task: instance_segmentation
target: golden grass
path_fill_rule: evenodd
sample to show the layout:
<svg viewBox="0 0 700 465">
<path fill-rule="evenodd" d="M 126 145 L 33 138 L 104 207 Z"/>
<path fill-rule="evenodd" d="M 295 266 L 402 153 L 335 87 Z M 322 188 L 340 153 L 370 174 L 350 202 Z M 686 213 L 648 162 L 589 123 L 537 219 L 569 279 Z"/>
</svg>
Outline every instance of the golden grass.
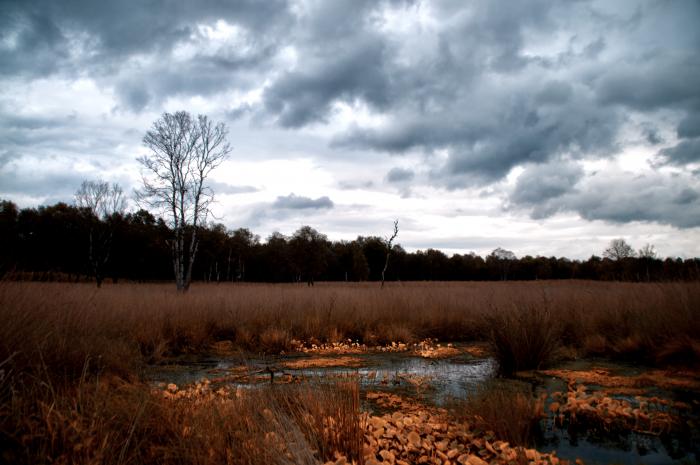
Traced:
<svg viewBox="0 0 700 465">
<path fill-rule="evenodd" d="M 490 341 L 504 371 L 542 367 L 564 345 L 583 353 L 638 359 L 680 362 L 700 354 L 697 343 L 700 332 L 700 283 L 656 284 L 559 281 L 553 282 L 471 283 L 388 283 L 382 291 L 373 284 L 320 283 L 313 288 L 291 285 L 243 284 L 195 284 L 186 295 L 177 294 L 171 284 L 105 284 L 101 289 L 85 284 L 0 282 L 0 361 L 16 353 L 11 364 L 17 369 L 42 363 L 51 373 L 76 380 L 84 371 L 95 374 L 106 367 L 123 377 L 134 375 L 142 365 L 175 355 L 208 351 L 214 342 L 227 340 L 237 349 L 275 353 L 292 349 L 292 340 L 326 342 L 350 339 L 369 345 L 437 338 L 441 341 Z"/>
<path fill-rule="evenodd" d="M 173 385 L 163 392 L 139 383 L 127 383 L 113 379 L 108 381 L 81 382 L 71 388 L 54 391 L 45 383 L 14 385 L 23 389 L 12 394 L 11 403 L 4 405 L 0 419 L 0 462 L 5 463 L 110 464 L 173 463 L 218 464 L 316 464 L 332 458 L 335 451 L 360 462 L 364 426 L 360 423 L 358 386 L 355 381 L 320 385 L 262 386 L 253 390 L 209 389 L 209 384 L 199 384 L 180 391 Z"/>
<path fill-rule="evenodd" d="M 328 343 L 349 339 L 370 345 L 436 338 L 442 341 L 489 341 L 500 363 L 507 366 L 509 354 L 531 351 L 529 364 L 542 365 L 565 347 L 585 355 L 587 350 L 601 355 L 687 364 L 696 362 L 700 321 L 700 285 L 696 283 L 662 284 L 607 283 L 569 281 L 526 283 L 388 283 L 382 291 L 374 284 L 318 284 L 313 288 L 291 285 L 238 284 L 195 284 L 186 295 L 176 293 L 172 284 L 105 284 L 100 290 L 88 284 L 0 282 L 0 462 L 23 463 L 286 463 L 328 459 L 331 449 L 341 447 L 343 455 L 353 458 L 354 436 L 325 436 L 328 423 L 290 427 L 309 409 L 326 408 L 321 395 L 293 391 L 271 390 L 282 431 L 298 431 L 282 442 L 300 448 L 270 455 L 252 447 L 273 424 L 262 416 L 260 406 L 271 399 L 238 400 L 221 409 L 184 400 L 174 408 L 173 400 L 155 396 L 140 381 L 146 365 L 168 357 L 226 349 L 274 352 L 291 350 L 294 340 Z M 341 388 L 342 394 L 328 394 L 328 399 L 346 399 L 349 411 L 355 408 L 356 394 Z M 359 416 L 348 413 L 342 431 L 352 431 Z M 192 435 L 183 441 L 185 426 Z"/>
<path fill-rule="evenodd" d="M 498 439 L 507 441 L 513 445 L 526 446 L 533 444 L 539 421 L 544 415 L 543 409 L 544 399 L 535 397 L 530 384 L 509 380 L 494 380 L 480 387 L 464 401 L 457 400 L 451 408 L 457 417 L 462 417 L 475 428 L 482 431 L 492 431 Z"/>
</svg>

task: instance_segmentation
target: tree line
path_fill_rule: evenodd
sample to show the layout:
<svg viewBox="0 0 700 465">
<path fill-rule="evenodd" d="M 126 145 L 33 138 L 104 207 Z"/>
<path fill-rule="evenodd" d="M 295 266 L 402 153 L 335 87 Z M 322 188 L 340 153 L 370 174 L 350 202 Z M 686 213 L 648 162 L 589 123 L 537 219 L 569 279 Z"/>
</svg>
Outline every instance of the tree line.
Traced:
<svg viewBox="0 0 700 465">
<path fill-rule="evenodd" d="M 280 282 L 349 281 L 478 280 L 580 279 L 641 281 L 696 280 L 700 278 L 700 259 L 658 258 L 650 245 L 635 252 L 624 240 L 616 240 L 599 256 L 592 256 L 586 260 L 533 256 L 516 257 L 512 252 L 499 248 L 483 258 L 473 253 L 448 255 L 436 249 L 408 252 L 397 244 L 391 246 L 391 260 L 387 266 L 387 238 L 375 236 L 359 236 L 353 241 L 332 241 L 312 227 L 303 226 L 289 236 L 276 232 L 263 240 L 246 228 L 231 230 L 220 224 L 209 223 L 197 226 L 198 247 L 197 258 L 192 267 L 192 280 L 212 282 Z M 53 205 L 20 209 L 11 201 L 0 201 L 0 275 L 6 279 L 58 280 L 81 281 L 100 279 L 138 281 L 164 281 L 173 279 L 171 240 L 174 232 L 166 221 L 143 209 L 133 212 L 114 211 L 109 215 L 96 212 L 88 205 L 58 203 Z M 109 253 L 105 255 L 103 248 L 108 237 Z M 95 267 L 95 258 L 103 262 Z"/>
<path fill-rule="evenodd" d="M 186 292 L 192 280 L 221 282 L 244 281 L 277 282 L 305 282 L 311 287 L 316 280 L 339 281 L 380 281 L 382 288 L 386 280 L 525 280 L 548 279 L 661 280 L 690 280 L 699 278 L 698 260 L 659 259 L 649 243 L 637 253 L 622 239 L 613 240 L 601 258 L 593 256 L 587 261 L 527 256 L 519 259 L 511 252 L 499 247 L 486 257 L 470 254 L 448 256 L 436 249 L 408 253 L 394 241 L 400 233 L 396 219 L 391 237 L 361 236 L 352 241 L 329 241 L 325 235 L 305 225 L 288 237 L 276 231 L 263 242 L 248 229 L 227 230 L 225 226 L 207 222 L 214 193 L 207 184 L 210 173 L 224 162 L 231 151 L 225 124 L 212 122 L 205 114 L 195 117 L 184 111 L 162 115 L 145 134 L 142 142 L 149 152 L 140 159 L 143 186 L 135 194 L 141 208 L 135 212 L 126 212 L 126 201 L 121 187 L 102 181 L 85 181 L 75 193 L 75 206 L 64 203 L 20 210 L 11 201 L 0 201 L 0 278 L 12 279 L 75 280 L 93 279 L 99 287 L 105 279 L 139 281 L 174 280 L 178 291 Z M 164 217 L 156 217 L 143 206 L 162 212 Z"/>
</svg>

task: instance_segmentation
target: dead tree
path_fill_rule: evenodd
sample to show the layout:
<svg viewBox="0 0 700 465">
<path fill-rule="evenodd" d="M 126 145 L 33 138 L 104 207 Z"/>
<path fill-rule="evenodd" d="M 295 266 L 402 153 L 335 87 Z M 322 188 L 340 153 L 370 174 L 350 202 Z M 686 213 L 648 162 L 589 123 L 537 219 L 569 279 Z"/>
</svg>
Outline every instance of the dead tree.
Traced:
<svg viewBox="0 0 700 465">
<path fill-rule="evenodd" d="M 101 287 L 104 277 L 104 269 L 110 257 L 113 235 L 113 229 L 110 222 L 115 214 L 122 214 L 126 207 L 126 200 L 121 187 L 116 183 L 111 185 L 103 180 L 91 181 L 85 180 L 75 194 L 75 203 L 87 215 L 86 219 L 89 223 L 88 234 L 88 261 L 90 272 L 95 278 L 97 287 Z"/>
<path fill-rule="evenodd" d="M 206 222 L 213 199 L 213 193 L 206 183 L 209 174 L 226 159 L 232 149 L 226 139 L 227 129 L 223 123 L 213 124 L 206 116 L 200 115 L 195 119 L 187 112 L 181 111 L 173 114 L 165 113 L 144 136 L 143 143 L 150 151 L 149 155 L 141 157 L 139 161 L 143 167 L 143 188 L 136 193 L 138 201 L 160 210 L 168 218 L 173 235 L 170 241 L 176 286 L 179 291 L 188 291 L 191 282 L 193 266 L 198 247 L 197 229 Z"/>
<path fill-rule="evenodd" d="M 381 273 L 381 283 L 380 288 L 384 288 L 385 278 L 385 274 L 388 267 L 390 255 L 393 249 L 393 240 L 397 237 L 398 233 L 398 219 L 394 221 L 394 230 L 393 235 L 389 238 L 385 238 L 386 252 L 385 261 L 384 266 Z"/>
</svg>

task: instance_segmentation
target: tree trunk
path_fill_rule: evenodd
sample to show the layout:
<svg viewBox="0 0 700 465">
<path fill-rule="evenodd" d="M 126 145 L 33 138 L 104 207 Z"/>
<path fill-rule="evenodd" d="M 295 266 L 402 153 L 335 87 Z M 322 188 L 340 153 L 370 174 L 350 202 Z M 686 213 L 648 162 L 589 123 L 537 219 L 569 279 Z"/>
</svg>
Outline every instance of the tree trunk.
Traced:
<svg viewBox="0 0 700 465">
<path fill-rule="evenodd" d="M 385 274 L 388 267 L 391 250 L 388 250 L 386 255 L 385 262 L 384 266 L 381 273 L 381 284 L 380 288 L 384 288 L 385 278 Z"/>
<path fill-rule="evenodd" d="M 187 291 L 190 287 L 193 267 L 193 265 L 198 246 L 196 232 L 196 224 L 192 230 L 191 240 L 190 244 L 186 276 L 185 274 L 183 285 L 183 291 Z"/>
</svg>

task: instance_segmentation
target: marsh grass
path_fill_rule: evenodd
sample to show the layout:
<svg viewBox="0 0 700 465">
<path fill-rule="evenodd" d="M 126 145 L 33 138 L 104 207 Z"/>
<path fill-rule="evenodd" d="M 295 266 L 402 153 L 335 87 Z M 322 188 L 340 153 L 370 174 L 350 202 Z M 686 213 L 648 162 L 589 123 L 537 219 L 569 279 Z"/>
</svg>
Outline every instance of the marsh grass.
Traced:
<svg viewBox="0 0 700 465">
<path fill-rule="evenodd" d="M 498 439 L 507 441 L 513 445 L 527 447 L 533 446 L 539 429 L 539 423 L 543 414 L 543 400 L 534 396 L 531 385 L 513 380 L 500 380 L 496 379 L 486 383 L 462 401 L 455 401 L 451 408 L 454 415 L 465 420 L 477 430 L 486 431 L 492 431 Z"/>
<path fill-rule="evenodd" d="M 4 403 L 0 423 L 0 459 L 1 463 L 118 464 L 164 463 L 221 464 L 317 464 L 333 458 L 336 451 L 360 464 L 363 429 L 359 408 L 358 384 L 352 382 L 334 383 L 321 386 L 260 386 L 242 393 L 234 391 L 217 393 L 191 389 L 179 396 L 163 391 L 167 397 L 145 385 L 112 378 L 89 381 L 83 379 L 70 388 L 54 389 L 47 380 L 14 383 L 10 402 Z"/>
<path fill-rule="evenodd" d="M 251 284 L 236 285 L 195 284 L 187 295 L 177 294 L 170 284 L 105 284 L 100 290 L 86 284 L 0 282 L 0 361 L 14 355 L 10 363 L 16 372 L 42 363 L 55 379 L 76 380 L 86 368 L 91 375 L 106 369 L 123 377 L 135 376 L 144 364 L 183 354 L 206 352 L 215 341 L 229 341 L 240 350 L 270 353 L 290 350 L 292 340 L 331 342 L 350 338 L 369 345 L 420 340 L 429 337 L 445 341 L 490 341 L 504 373 L 540 367 L 556 357 L 558 349 L 566 345 L 584 356 L 588 354 L 638 360 L 667 360 L 697 355 L 696 344 L 700 330 L 700 283 L 658 284 L 608 283 L 569 281 L 565 282 L 461 283 L 389 283 L 382 291 L 372 284 L 323 284 L 310 288 L 304 286 Z"/>
<path fill-rule="evenodd" d="M 236 285 L 195 284 L 186 295 L 176 293 L 171 284 L 106 284 L 99 290 L 88 284 L 0 282 L 0 463 L 303 463 L 326 456 L 336 447 L 350 458 L 357 452 L 355 393 L 343 387 L 336 392 L 270 390 L 257 397 L 236 398 L 213 407 L 200 399 L 173 401 L 155 397 L 141 381 L 146 366 L 182 354 L 207 352 L 214 343 L 224 341 L 235 350 L 274 353 L 288 349 L 292 340 L 331 342 L 349 338 L 370 344 L 437 338 L 443 341 L 491 341 L 494 353 L 505 372 L 545 365 L 564 347 L 576 353 L 682 365 L 697 362 L 700 327 L 700 283 L 639 284 L 566 281 L 529 283 L 389 283 L 381 290 L 370 284 L 323 284 L 313 286 L 240 284 Z M 481 404 L 469 407 L 487 421 L 487 413 L 519 408 L 524 422 L 530 405 L 518 396 L 488 398 L 499 394 L 486 394 Z M 281 454 L 262 447 L 270 430 L 280 434 L 290 449 Z M 322 410 L 341 423 L 333 425 L 308 421 L 309 416 L 323 418 Z M 271 419 L 263 417 L 261 405 L 273 404 Z M 334 410 L 339 398 L 348 399 L 344 413 Z"/>
<path fill-rule="evenodd" d="M 522 370 L 539 369 L 551 361 L 562 344 L 562 325 L 560 319 L 555 316 L 550 309 L 548 301 L 544 300 L 540 303 L 516 303 L 513 310 L 495 308 L 486 319 L 489 339 L 501 373 L 508 376 Z"/>
</svg>

